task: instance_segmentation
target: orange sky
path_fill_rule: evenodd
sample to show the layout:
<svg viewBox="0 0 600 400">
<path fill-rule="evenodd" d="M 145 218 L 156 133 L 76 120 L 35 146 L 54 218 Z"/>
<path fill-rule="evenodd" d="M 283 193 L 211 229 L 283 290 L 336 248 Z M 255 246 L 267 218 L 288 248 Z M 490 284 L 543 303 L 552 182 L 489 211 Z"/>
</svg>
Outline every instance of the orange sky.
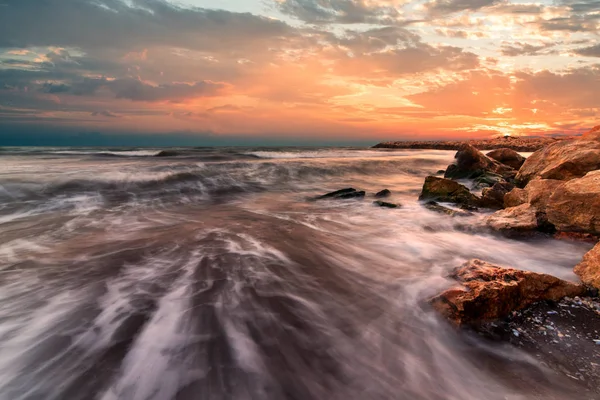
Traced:
<svg viewBox="0 0 600 400">
<path fill-rule="evenodd" d="M 423 1 L 363 0 L 227 0 L 217 9 L 214 1 L 191 0 L 175 3 L 159 0 L 104 0 L 26 0 L 4 4 L 0 18 L 0 131 L 29 125 L 111 132 L 145 133 L 194 132 L 218 135 L 326 138 L 331 139 L 407 139 L 487 136 L 497 134 L 579 133 L 597 124 L 600 107 L 600 4 L 594 0 L 523 3 L 506 0 L 439 0 Z"/>
</svg>

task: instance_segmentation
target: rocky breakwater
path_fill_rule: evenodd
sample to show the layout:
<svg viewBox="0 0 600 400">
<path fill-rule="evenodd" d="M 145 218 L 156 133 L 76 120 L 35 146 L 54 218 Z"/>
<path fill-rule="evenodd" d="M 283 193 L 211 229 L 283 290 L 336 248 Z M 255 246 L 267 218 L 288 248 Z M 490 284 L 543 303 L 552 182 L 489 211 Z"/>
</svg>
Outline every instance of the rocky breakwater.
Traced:
<svg viewBox="0 0 600 400">
<path fill-rule="evenodd" d="M 465 144 L 469 144 L 477 149 L 482 150 L 504 149 L 506 148 L 518 151 L 531 152 L 538 150 L 552 143 L 568 139 L 573 137 L 557 137 L 553 138 L 547 137 L 519 137 L 508 136 L 485 139 L 475 139 L 463 141 L 452 140 L 446 141 L 390 141 L 377 144 L 372 148 L 405 149 L 426 149 L 449 150 L 458 150 Z"/>
</svg>

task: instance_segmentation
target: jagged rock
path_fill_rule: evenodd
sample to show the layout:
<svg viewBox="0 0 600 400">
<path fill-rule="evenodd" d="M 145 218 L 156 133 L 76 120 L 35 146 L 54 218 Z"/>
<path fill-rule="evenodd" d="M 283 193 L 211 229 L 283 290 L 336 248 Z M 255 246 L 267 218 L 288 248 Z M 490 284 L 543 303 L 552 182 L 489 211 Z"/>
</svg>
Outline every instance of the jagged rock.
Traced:
<svg viewBox="0 0 600 400">
<path fill-rule="evenodd" d="M 513 190 L 508 193 L 504 196 L 504 204 L 505 208 L 509 208 L 518 206 L 524 204 L 528 202 L 528 195 L 525 189 L 518 188 L 514 188 Z"/>
<path fill-rule="evenodd" d="M 389 208 L 398 208 L 402 206 L 398 204 L 381 201 L 374 201 L 373 204 L 380 207 Z"/>
<path fill-rule="evenodd" d="M 482 196 L 480 202 L 481 207 L 496 209 L 500 209 L 504 208 L 504 196 L 508 193 L 514 188 L 513 184 L 506 182 L 498 182 L 490 188 L 484 188 L 482 192 Z"/>
<path fill-rule="evenodd" d="M 449 166 L 445 173 L 444 177 L 452 179 L 474 179 L 486 173 L 491 173 L 500 175 L 506 179 L 513 178 L 517 172 L 512 168 L 502 164 L 486 156 L 474 147 L 468 144 L 463 144 L 455 156 L 455 163 Z"/>
<path fill-rule="evenodd" d="M 419 200 L 435 200 L 443 202 L 448 202 L 468 205 L 473 206 L 477 206 L 479 202 L 479 198 L 470 192 L 468 188 L 452 180 L 432 176 L 428 176 L 425 181 L 423 187 Z"/>
<path fill-rule="evenodd" d="M 316 198 L 317 200 L 328 199 L 345 199 L 362 198 L 366 195 L 364 191 L 358 191 L 353 188 L 345 188 L 319 196 Z"/>
<path fill-rule="evenodd" d="M 571 180 L 556 188 L 547 203 L 546 212 L 548 221 L 561 231 L 587 232 L 596 235 L 600 234 L 600 170 L 587 173 L 584 177 Z"/>
<path fill-rule="evenodd" d="M 449 215 L 453 217 L 458 216 L 469 216 L 474 215 L 470 212 L 465 210 L 455 210 L 448 207 L 443 206 L 438 203 L 434 201 L 429 201 L 423 205 L 425 208 L 431 211 Z"/>
<path fill-rule="evenodd" d="M 480 260 L 474 259 L 453 270 L 450 277 L 458 281 L 461 286 L 449 289 L 430 300 L 430 304 L 442 315 L 455 325 L 476 324 L 505 317 L 513 311 L 519 310 L 539 301 L 548 300 L 557 301 L 566 296 L 571 297 L 581 295 L 585 292 L 585 286 L 562 280 L 550 275 L 500 267 Z"/>
<path fill-rule="evenodd" d="M 385 189 L 381 191 L 377 193 L 376 193 L 374 197 L 377 198 L 385 198 L 391 196 L 391 191 L 387 189 Z"/>
<path fill-rule="evenodd" d="M 507 148 L 503 148 L 494 150 L 486 154 L 488 157 L 493 159 L 518 171 L 521 166 L 522 166 L 525 161 L 525 157 L 521 156 L 519 153 L 514 150 Z"/>
<path fill-rule="evenodd" d="M 582 262 L 575 266 L 574 271 L 581 279 L 585 284 L 593 287 L 600 290 L 600 242 L 594 248 L 584 255 Z"/>
<path fill-rule="evenodd" d="M 598 125 L 590 130 L 590 131 L 583 135 L 582 139 L 585 140 L 600 140 L 600 125 Z"/>
<path fill-rule="evenodd" d="M 537 211 L 529 202 L 521 205 L 498 211 L 490 216 L 486 220 L 486 224 L 494 230 L 503 231 L 514 231 L 516 232 L 531 231 L 538 229 Z"/>
<path fill-rule="evenodd" d="M 596 140 L 566 140 L 557 142 L 537 151 L 529 157 L 527 159 L 519 171 L 515 179 L 519 186 L 523 187 L 532 180 L 536 178 L 563 180 L 569 180 L 584 176 L 587 172 L 600 169 L 600 141 Z"/>
</svg>

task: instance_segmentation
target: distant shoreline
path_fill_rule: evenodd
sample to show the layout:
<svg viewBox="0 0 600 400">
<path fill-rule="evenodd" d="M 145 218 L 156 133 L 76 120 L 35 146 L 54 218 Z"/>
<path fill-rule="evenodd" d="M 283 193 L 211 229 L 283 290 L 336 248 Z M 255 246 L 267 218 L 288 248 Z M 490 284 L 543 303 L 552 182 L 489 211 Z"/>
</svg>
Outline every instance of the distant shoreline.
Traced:
<svg viewBox="0 0 600 400">
<path fill-rule="evenodd" d="M 530 137 L 504 137 L 489 139 L 478 139 L 458 141 L 459 140 L 439 141 L 393 141 L 379 143 L 371 148 L 405 149 L 426 149 L 449 150 L 458 150 L 463 144 L 468 143 L 480 150 L 492 150 L 502 148 L 509 148 L 516 151 L 531 152 L 535 151 L 557 141 L 576 138 L 571 136 L 566 137 L 561 137 L 557 138 L 553 137 L 536 138 Z"/>
</svg>

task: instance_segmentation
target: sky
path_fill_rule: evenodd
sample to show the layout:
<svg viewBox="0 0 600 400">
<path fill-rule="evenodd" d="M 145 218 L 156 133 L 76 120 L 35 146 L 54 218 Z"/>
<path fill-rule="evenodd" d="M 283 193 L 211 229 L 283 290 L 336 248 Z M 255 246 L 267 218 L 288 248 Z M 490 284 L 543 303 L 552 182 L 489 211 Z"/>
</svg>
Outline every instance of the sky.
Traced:
<svg viewBox="0 0 600 400">
<path fill-rule="evenodd" d="M 508 0 L 23 0 L 0 0 L 0 145 L 49 144 L 170 143 L 248 143 L 375 142 L 383 140 L 460 139 L 506 135 L 578 134 L 600 123 L 600 0 L 543 0 L 536 2 Z"/>
</svg>

